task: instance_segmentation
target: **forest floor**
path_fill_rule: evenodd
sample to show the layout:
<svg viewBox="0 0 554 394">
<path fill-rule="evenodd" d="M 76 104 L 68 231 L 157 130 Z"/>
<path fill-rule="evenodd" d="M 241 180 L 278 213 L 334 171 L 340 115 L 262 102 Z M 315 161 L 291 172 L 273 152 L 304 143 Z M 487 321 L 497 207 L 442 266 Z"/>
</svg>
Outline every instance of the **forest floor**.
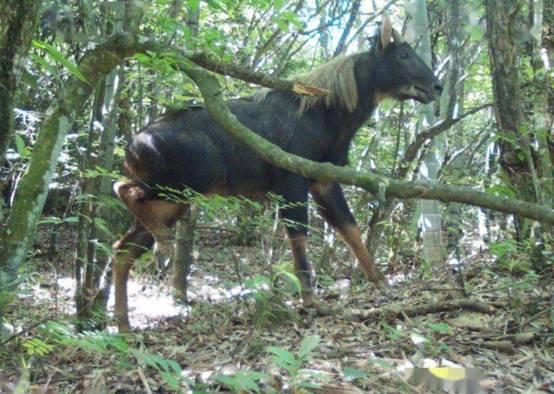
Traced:
<svg viewBox="0 0 554 394">
<path fill-rule="evenodd" d="M 156 393 L 171 392 L 292 392 L 349 393 L 450 392 L 554 393 L 554 276 L 551 272 L 538 276 L 530 274 L 510 275 L 500 272 L 487 253 L 475 253 L 464 265 L 462 275 L 453 275 L 451 269 L 434 273 L 430 279 L 421 279 L 412 275 L 396 276 L 390 289 L 378 290 L 351 274 L 352 259 L 346 251 L 339 248 L 333 259 L 343 271 L 333 272 L 334 280 L 323 280 L 318 293 L 318 309 L 303 310 L 294 297 L 283 293 L 253 290 L 264 275 L 272 275 L 259 247 L 239 247 L 221 244 L 208 237 L 199 242 L 200 254 L 191 275 L 188 306 L 180 306 L 173 301 L 167 279 L 161 284 L 145 271 L 137 270 L 130 288 L 132 334 L 120 337 L 110 325 L 105 332 L 74 334 L 72 328 L 74 285 L 69 264 L 57 265 L 59 272 L 54 275 L 53 264 L 42 262 L 41 274 L 30 279 L 26 289 L 14 300 L 6 321 L 16 335 L 0 345 L 0 393 L 26 387 L 22 392 Z M 415 368 L 465 367 L 465 377 L 459 381 L 457 370 Z M 69 247 L 64 261 L 71 261 Z M 288 260 L 283 248 L 283 265 Z"/>
</svg>

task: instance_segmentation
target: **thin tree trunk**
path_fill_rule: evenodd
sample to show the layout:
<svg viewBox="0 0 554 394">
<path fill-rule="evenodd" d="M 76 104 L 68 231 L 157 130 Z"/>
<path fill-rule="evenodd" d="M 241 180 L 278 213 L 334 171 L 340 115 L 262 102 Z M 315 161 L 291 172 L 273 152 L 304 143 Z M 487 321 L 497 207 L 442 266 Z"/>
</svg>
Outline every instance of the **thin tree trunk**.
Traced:
<svg viewBox="0 0 554 394">
<path fill-rule="evenodd" d="M 198 216 L 198 208 L 194 205 L 189 205 L 186 209 L 183 215 L 177 223 L 176 230 L 176 242 L 175 253 L 173 261 L 173 286 L 175 291 L 174 298 L 183 303 L 188 303 L 188 277 L 192 264 L 194 260 L 193 253 L 194 238 Z"/>
<path fill-rule="evenodd" d="M 422 200 L 420 204 L 421 211 L 420 224 L 422 228 L 423 250 L 425 260 L 431 264 L 431 266 L 436 267 L 444 263 L 444 254 L 442 242 L 442 231 L 440 207 L 438 201 Z M 414 13 L 413 15 L 412 28 L 420 40 L 417 52 L 428 65 L 431 66 L 431 45 L 426 0 L 415 0 L 413 6 Z M 441 156 L 443 155 L 444 141 L 444 137 L 437 137 L 433 139 L 431 148 L 425 156 L 420 169 L 419 178 L 426 181 L 435 182 L 442 162 Z M 435 123 L 433 104 L 426 104 L 419 107 L 419 128 L 423 125 L 431 125 Z"/>
<path fill-rule="evenodd" d="M 103 231 L 98 231 L 98 224 L 109 222 L 109 214 L 102 209 L 103 197 L 109 195 L 111 179 L 106 176 L 84 178 L 83 191 L 84 195 L 96 196 L 82 202 L 80 221 L 84 222 L 81 228 L 83 232 L 79 236 L 79 247 L 80 253 L 77 257 L 84 266 L 84 280 L 81 287 L 76 287 L 76 301 L 78 322 L 81 328 L 100 328 L 104 325 L 111 278 L 110 272 L 105 272 L 109 261 L 110 253 L 98 246 L 108 241 L 110 236 Z M 121 72 L 114 68 L 105 78 L 101 86 L 97 90 L 91 122 L 89 142 L 86 153 L 88 159 L 84 161 L 84 170 L 94 170 L 99 167 L 109 171 L 113 168 L 116 131 L 115 124 L 117 104 L 119 100 L 120 87 L 119 78 Z M 114 22 L 102 27 L 102 31 L 108 34 L 122 31 L 125 12 L 124 3 L 113 3 L 114 11 Z M 90 158 L 94 139 L 99 139 L 98 153 L 95 158 Z M 103 126 L 97 133 L 94 125 L 99 123 Z M 102 276 L 104 279 L 103 288 L 100 289 Z M 98 240 L 94 244 L 91 240 Z"/>
<path fill-rule="evenodd" d="M 463 82 L 458 82 L 460 71 L 463 67 L 462 60 L 459 55 L 460 53 L 460 46 L 464 39 L 464 36 L 460 28 L 461 23 L 460 0 L 450 0 L 446 6 L 447 37 L 447 41 L 449 60 L 448 75 L 441 101 L 442 117 L 452 118 L 456 115 L 455 112 L 460 113 L 464 113 L 464 105 Z M 456 261 L 460 255 L 458 247 L 462 232 L 461 204 L 452 203 L 447 205 L 448 213 L 448 219 L 446 224 L 447 242 L 447 249 L 449 253 L 454 253 Z M 452 170 L 459 173 L 463 170 L 463 155 L 460 155 L 454 159 L 451 165 Z M 463 126 L 460 124 L 456 126 L 456 134 L 463 134 Z"/>
<path fill-rule="evenodd" d="M 187 292 L 188 286 L 188 275 L 194 260 L 193 254 L 194 240 L 198 215 L 198 209 L 195 205 L 186 209 L 185 214 L 180 218 L 176 226 L 176 245 L 173 260 L 173 283 L 175 291 L 175 297 L 177 301 L 188 302 Z M 194 8 L 187 6 L 187 16 L 186 23 L 193 37 L 197 36 L 199 27 L 200 3 Z"/>
<path fill-rule="evenodd" d="M 500 150 L 500 166 L 506 175 L 504 179 L 508 180 L 508 184 L 517 194 L 520 199 L 532 202 L 538 201 L 540 190 L 533 152 L 530 142 L 529 128 L 525 121 L 518 68 L 520 55 L 523 48 L 518 48 L 516 44 L 520 24 L 522 4 L 520 0 L 507 0 L 500 2 L 493 0 L 486 0 L 487 33 L 489 46 L 489 54 L 495 103 L 495 111 L 499 137 L 498 142 Z M 518 241 L 522 243 L 530 237 L 530 223 L 517 216 L 515 222 Z"/>
</svg>

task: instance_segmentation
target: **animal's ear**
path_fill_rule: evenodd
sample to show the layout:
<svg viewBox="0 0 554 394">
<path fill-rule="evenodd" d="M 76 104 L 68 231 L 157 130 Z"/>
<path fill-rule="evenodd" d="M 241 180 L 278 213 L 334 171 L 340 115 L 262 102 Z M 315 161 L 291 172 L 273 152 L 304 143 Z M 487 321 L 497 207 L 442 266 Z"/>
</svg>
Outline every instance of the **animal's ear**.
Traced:
<svg viewBox="0 0 554 394">
<path fill-rule="evenodd" d="M 395 43 L 399 44 L 405 42 L 406 42 L 404 38 L 401 33 L 399 33 L 396 29 L 392 29 L 392 36 L 394 40 Z"/>
<path fill-rule="evenodd" d="M 381 31 L 380 35 L 381 41 L 381 45 L 382 49 L 386 49 L 386 48 L 391 42 L 391 40 L 393 32 L 391 21 L 387 13 L 383 14 L 383 18 L 381 26 Z"/>
</svg>

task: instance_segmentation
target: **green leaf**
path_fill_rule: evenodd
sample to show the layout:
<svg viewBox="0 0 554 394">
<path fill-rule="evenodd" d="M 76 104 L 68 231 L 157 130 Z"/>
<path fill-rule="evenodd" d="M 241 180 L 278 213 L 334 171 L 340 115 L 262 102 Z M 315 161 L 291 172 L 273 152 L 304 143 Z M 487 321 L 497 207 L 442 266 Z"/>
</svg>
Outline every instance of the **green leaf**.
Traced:
<svg viewBox="0 0 554 394">
<path fill-rule="evenodd" d="M 31 53 L 31 57 L 34 63 L 35 63 L 43 69 L 53 75 L 57 72 L 56 71 L 52 64 L 50 63 L 42 57 L 37 54 L 33 53 L 32 55 Z"/>
<path fill-rule="evenodd" d="M 446 323 L 428 323 L 427 325 L 429 329 L 430 329 L 439 333 L 446 334 L 450 333 L 451 331 L 451 327 Z"/>
<path fill-rule="evenodd" d="M 182 370 L 180 366 L 176 361 L 172 360 L 168 360 L 167 359 L 168 365 L 175 373 L 180 375 L 182 372 Z"/>
<path fill-rule="evenodd" d="M 200 0 L 188 0 L 188 6 L 190 9 L 190 10 L 194 12 L 194 11 L 198 10 L 200 4 Z"/>
<path fill-rule="evenodd" d="M 174 390 L 178 390 L 180 385 L 178 380 L 172 373 L 165 371 L 160 373 L 160 375 L 165 382 L 166 383 Z"/>
<path fill-rule="evenodd" d="M 298 277 L 293 273 L 287 271 L 283 271 L 279 273 L 287 279 L 293 285 L 295 293 L 301 293 L 302 287 L 301 288 L 301 283 Z"/>
<path fill-rule="evenodd" d="M 62 223 L 62 219 L 57 217 L 49 216 L 50 217 L 45 217 L 40 220 L 38 224 L 60 224 Z"/>
<path fill-rule="evenodd" d="M 236 374 L 235 379 L 237 383 L 240 387 L 242 389 L 247 389 L 245 390 L 256 392 L 256 393 L 260 391 L 259 387 L 256 383 L 249 375 L 245 373 L 240 372 Z"/>
<path fill-rule="evenodd" d="M 362 379 L 367 377 L 367 373 L 365 371 L 358 369 L 349 367 L 345 367 L 343 370 L 343 375 L 345 380 L 348 381 L 352 381 L 358 379 Z"/>
<path fill-rule="evenodd" d="M 491 194 L 497 196 L 503 196 L 511 198 L 515 198 L 516 194 L 514 190 L 513 190 L 509 187 L 502 185 L 494 185 L 488 188 L 484 191 L 488 194 Z"/>
<path fill-rule="evenodd" d="M 29 153 L 27 148 L 26 147 L 25 142 L 22 137 L 18 134 L 15 135 L 15 140 L 16 148 L 18 153 L 21 157 L 25 157 L 28 156 Z"/>
<path fill-rule="evenodd" d="M 297 384 L 297 386 L 300 388 L 313 389 L 318 389 L 322 386 L 319 384 L 314 382 L 306 381 L 302 381 Z"/>
<path fill-rule="evenodd" d="M 53 60 L 61 64 L 74 76 L 78 79 L 85 83 L 89 83 L 86 78 L 81 72 L 77 66 L 68 59 L 60 52 L 53 46 L 47 43 L 37 40 L 33 40 L 32 45 L 36 48 L 44 50 Z"/>
<path fill-rule="evenodd" d="M 235 378 L 231 376 L 217 376 L 216 375 L 215 380 L 220 382 L 230 389 L 234 390 L 236 389 L 236 385 Z"/>
<path fill-rule="evenodd" d="M 267 347 L 266 350 L 271 353 L 275 356 L 275 360 L 279 365 L 283 367 L 287 367 L 293 365 L 297 365 L 298 363 L 294 355 L 290 352 L 284 349 L 277 347 Z"/>
<path fill-rule="evenodd" d="M 108 225 L 109 226 L 103 219 L 99 218 L 95 218 L 94 221 L 94 223 L 97 229 L 101 231 L 104 235 L 111 237 L 113 237 L 113 232 L 109 229 Z"/>
<path fill-rule="evenodd" d="M 321 339 L 319 335 L 313 335 L 307 337 L 302 340 L 298 354 L 300 359 L 304 358 L 316 348 L 319 344 Z"/>
</svg>

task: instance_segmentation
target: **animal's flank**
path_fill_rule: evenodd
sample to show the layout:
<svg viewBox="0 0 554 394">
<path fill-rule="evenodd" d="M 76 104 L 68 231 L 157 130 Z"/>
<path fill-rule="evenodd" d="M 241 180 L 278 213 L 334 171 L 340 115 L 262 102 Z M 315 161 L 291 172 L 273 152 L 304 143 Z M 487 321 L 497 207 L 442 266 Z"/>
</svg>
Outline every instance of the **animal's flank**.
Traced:
<svg viewBox="0 0 554 394">
<path fill-rule="evenodd" d="M 358 105 L 358 90 L 354 71 L 355 61 L 355 55 L 349 56 L 343 55 L 337 57 L 329 62 L 320 66 L 309 73 L 303 74 L 293 77 L 293 80 L 330 91 L 328 95 L 319 97 L 303 96 L 300 101 L 299 113 L 303 113 L 313 106 L 322 101 L 328 106 L 341 106 L 347 109 L 350 113 L 354 112 Z"/>
</svg>

